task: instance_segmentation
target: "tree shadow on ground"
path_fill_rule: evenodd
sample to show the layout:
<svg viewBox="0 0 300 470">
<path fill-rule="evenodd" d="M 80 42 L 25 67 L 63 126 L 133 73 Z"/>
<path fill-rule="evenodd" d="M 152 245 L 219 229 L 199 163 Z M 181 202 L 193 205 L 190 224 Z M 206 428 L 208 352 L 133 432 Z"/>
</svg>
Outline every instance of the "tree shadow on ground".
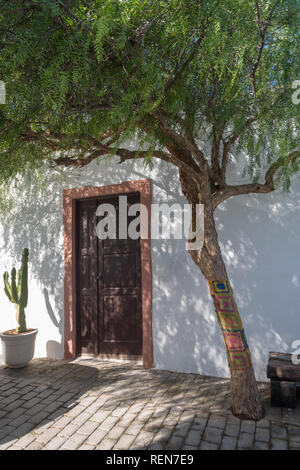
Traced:
<svg viewBox="0 0 300 470">
<path fill-rule="evenodd" d="M 130 449 L 135 450 L 150 448 L 178 450 L 185 446 L 192 446 L 190 441 L 200 439 L 207 428 L 209 419 L 215 419 L 217 424 L 224 420 L 230 420 L 240 427 L 241 421 L 232 416 L 230 405 L 230 381 L 226 379 L 202 376 L 198 375 L 146 369 L 129 363 L 116 363 L 87 358 L 78 360 L 68 361 L 34 360 L 30 366 L 22 369 L 10 369 L 2 367 L 0 371 L 0 445 L 9 447 L 14 444 L 26 447 L 28 441 L 15 441 L 32 432 L 37 446 L 47 448 L 47 443 L 64 429 L 70 423 L 80 424 L 81 414 L 90 414 L 90 418 L 94 423 L 94 430 L 103 430 L 107 444 L 105 448 L 109 451 L 110 432 L 120 436 L 124 433 L 137 436 Z M 269 404 L 270 395 L 268 384 L 260 383 L 259 388 L 264 403 L 267 408 L 267 419 L 282 421 L 281 408 L 270 409 Z M 114 417 L 110 428 L 103 422 L 110 417 Z M 49 426 L 54 426 L 56 431 L 52 434 L 46 433 Z M 123 449 L 121 441 L 115 445 L 114 450 Z M 83 433 L 84 418 L 77 431 Z M 59 424 L 59 419 L 66 416 L 66 422 Z M 88 440 L 88 432 L 82 441 Z M 211 439 L 216 439 L 216 431 Z"/>
<path fill-rule="evenodd" d="M 91 366 L 73 363 L 67 361 L 35 360 L 25 368 L 17 369 L 11 369 L 4 366 L 0 367 L 0 445 L 19 438 L 42 425 L 49 420 L 55 420 L 77 406 L 78 402 L 90 389 L 98 374 L 98 369 Z"/>
<path fill-rule="evenodd" d="M 166 422 L 163 427 L 160 422 L 165 420 L 166 415 L 171 411 L 178 414 L 192 406 L 193 410 L 223 410 L 227 399 L 228 391 L 226 380 L 202 377 L 195 374 L 181 374 L 167 371 L 149 370 L 130 364 L 121 364 L 85 359 L 80 363 L 68 361 L 34 360 L 30 366 L 22 369 L 12 369 L 1 367 L 0 372 L 0 445 L 13 441 L 33 431 L 38 439 L 40 433 L 39 429 L 69 413 L 73 414 L 73 419 L 88 408 L 86 400 L 93 403 L 93 412 L 100 412 L 108 416 L 117 408 L 120 419 L 129 407 L 131 412 L 127 418 L 128 422 L 141 412 L 145 414 L 139 418 L 146 431 L 164 437 L 167 427 Z M 171 426 L 170 414 L 168 424 L 169 431 Z M 82 400 L 86 401 L 83 408 Z M 216 394 L 211 394 L 214 388 Z M 77 406 L 77 411 L 72 413 Z M 101 429 L 101 423 L 97 426 Z"/>
</svg>

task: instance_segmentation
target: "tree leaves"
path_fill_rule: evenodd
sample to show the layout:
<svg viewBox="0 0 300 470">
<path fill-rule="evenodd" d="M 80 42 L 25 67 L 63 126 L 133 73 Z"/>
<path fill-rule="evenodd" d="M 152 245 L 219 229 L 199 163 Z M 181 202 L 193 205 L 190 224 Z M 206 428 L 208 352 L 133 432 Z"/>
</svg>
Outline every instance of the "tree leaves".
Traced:
<svg viewBox="0 0 300 470">
<path fill-rule="evenodd" d="M 169 141 L 161 130 L 157 114 L 167 116 L 167 125 L 185 139 L 188 131 L 193 138 L 205 137 L 201 149 L 210 162 L 212 137 L 222 130 L 223 142 L 233 138 L 233 149 L 249 153 L 249 173 L 253 177 L 259 173 L 259 169 L 285 152 L 290 152 L 299 144 L 300 108 L 291 102 L 291 82 L 300 78 L 299 47 L 299 2 L 295 0 L 221 0 L 192 0 L 185 2 L 178 0 L 97 0 L 93 2 L 54 0 L 22 2 L 11 0 L 0 10 L 0 77 L 7 85 L 7 105 L 0 105 L 0 178 L 8 179 L 31 168 L 40 167 L 44 161 L 53 162 L 58 151 L 74 155 L 95 151 L 95 141 L 102 136 L 110 135 L 112 146 L 123 142 L 130 137 L 139 135 L 137 147 L 149 149 L 148 160 L 155 149 Z M 297 164 L 289 164 L 287 175 L 297 170 Z M 60 139 L 54 139 L 52 133 L 59 133 Z"/>
</svg>

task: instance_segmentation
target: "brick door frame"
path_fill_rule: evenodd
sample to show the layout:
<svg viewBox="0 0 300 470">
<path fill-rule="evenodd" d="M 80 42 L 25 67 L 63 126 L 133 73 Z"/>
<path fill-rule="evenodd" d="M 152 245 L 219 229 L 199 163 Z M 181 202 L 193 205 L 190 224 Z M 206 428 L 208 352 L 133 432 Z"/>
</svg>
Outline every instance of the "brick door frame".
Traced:
<svg viewBox="0 0 300 470">
<path fill-rule="evenodd" d="M 80 187 L 63 190 L 63 213 L 64 235 L 64 359 L 71 359 L 76 357 L 76 251 L 75 247 L 76 241 L 76 201 L 84 199 L 105 196 L 114 196 L 119 194 L 123 194 L 136 192 L 140 192 L 140 203 L 146 206 L 148 213 L 148 239 L 141 239 L 141 262 L 142 292 L 142 319 L 143 341 L 143 365 L 147 368 L 154 368 L 153 349 L 152 326 L 152 277 L 151 254 L 151 205 L 152 199 L 151 182 L 148 178 L 143 180 L 127 181 L 120 184 L 97 187 Z"/>
</svg>

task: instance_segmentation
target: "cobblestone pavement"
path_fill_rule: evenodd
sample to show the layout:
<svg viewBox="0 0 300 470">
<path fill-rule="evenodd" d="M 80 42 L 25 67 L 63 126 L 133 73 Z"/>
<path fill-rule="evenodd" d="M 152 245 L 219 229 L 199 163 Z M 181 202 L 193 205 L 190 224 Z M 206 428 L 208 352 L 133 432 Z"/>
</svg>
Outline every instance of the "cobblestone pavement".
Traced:
<svg viewBox="0 0 300 470">
<path fill-rule="evenodd" d="M 300 449 L 300 405 L 296 410 L 269 407 L 269 384 L 258 384 L 266 409 L 266 417 L 257 423 L 236 418 L 230 412 L 230 387 L 228 379 L 205 377 L 198 375 L 155 370 L 147 370 L 135 364 L 81 358 L 74 361 L 35 360 L 29 367 L 17 370 L 0 366 L 0 449 L 56 450 L 129 449 L 136 450 L 145 449 L 156 450 L 171 449 L 175 450 L 218 449 Z"/>
</svg>

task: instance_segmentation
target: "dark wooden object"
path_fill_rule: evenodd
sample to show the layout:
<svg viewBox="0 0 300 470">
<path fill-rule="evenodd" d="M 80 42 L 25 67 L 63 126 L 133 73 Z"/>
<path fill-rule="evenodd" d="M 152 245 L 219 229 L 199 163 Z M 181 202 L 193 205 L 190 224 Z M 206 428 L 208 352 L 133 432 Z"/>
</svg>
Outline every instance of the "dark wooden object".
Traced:
<svg viewBox="0 0 300 470">
<path fill-rule="evenodd" d="M 269 359 L 267 369 L 267 377 L 271 379 L 271 406 L 284 406 L 290 408 L 296 408 L 296 382 L 300 380 L 300 365 L 293 364 L 292 359 L 292 354 L 273 352 L 269 352 Z"/>
<path fill-rule="evenodd" d="M 79 354 L 102 354 L 112 356 L 140 357 L 142 353 L 142 316 L 141 293 L 141 253 L 140 238 L 135 240 L 122 238 L 119 234 L 119 196 L 108 197 L 78 201 L 77 214 L 77 331 L 78 342 L 77 349 Z M 116 239 L 98 239 L 96 232 L 96 228 L 102 217 L 96 215 L 97 207 L 101 204 L 109 204 L 115 208 L 116 216 Z M 139 194 L 127 194 L 127 210 L 131 205 L 139 203 Z M 126 229 L 136 216 L 128 216 Z"/>
</svg>

